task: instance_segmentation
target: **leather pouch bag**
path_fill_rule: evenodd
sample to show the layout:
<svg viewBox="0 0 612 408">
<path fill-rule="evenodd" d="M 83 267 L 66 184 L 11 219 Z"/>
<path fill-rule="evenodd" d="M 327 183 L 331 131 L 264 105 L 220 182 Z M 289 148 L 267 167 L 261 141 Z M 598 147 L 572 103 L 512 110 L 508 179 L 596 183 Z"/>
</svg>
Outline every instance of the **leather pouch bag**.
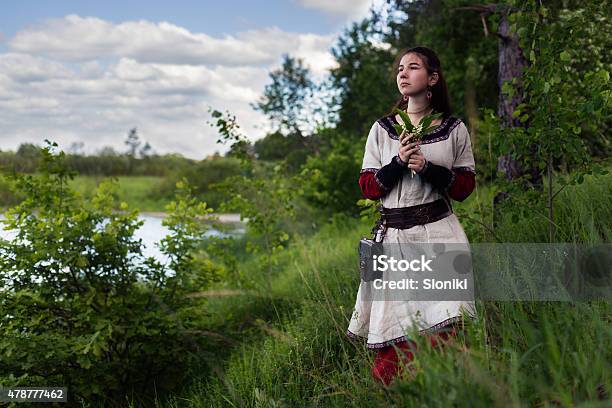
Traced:
<svg viewBox="0 0 612 408">
<path fill-rule="evenodd" d="M 380 220 L 379 220 L 376 225 L 372 230 L 373 238 L 363 237 L 360 239 L 358 248 L 359 258 L 359 267 L 361 280 L 366 282 L 375 280 L 376 279 L 382 277 L 382 272 L 373 271 L 373 256 L 382 254 L 382 250 L 383 246 L 382 242 L 384 235 L 385 229 Z M 383 228 L 380 228 L 382 224 Z"/>
</svg>

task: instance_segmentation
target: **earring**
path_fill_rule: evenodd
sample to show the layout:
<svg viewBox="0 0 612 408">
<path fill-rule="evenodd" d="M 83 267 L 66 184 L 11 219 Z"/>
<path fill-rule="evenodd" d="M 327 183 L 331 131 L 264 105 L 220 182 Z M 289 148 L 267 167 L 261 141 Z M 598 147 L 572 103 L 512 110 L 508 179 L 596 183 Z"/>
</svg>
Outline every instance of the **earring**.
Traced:
<svg viewBox="0 0 612 408">
<path fill-rule="evenodd" d="M 407 95 L 403 95 L 403 99 L 404 101 L 408 101 L 409 100 L 409 96 Z"/>
<path fill-rule="evenodd" d="M 428 88 L 426 95 L 428 99 L 431 99 L 432 97 L 431 87 L 428 84 L 427 90 Z"/>
</svg>

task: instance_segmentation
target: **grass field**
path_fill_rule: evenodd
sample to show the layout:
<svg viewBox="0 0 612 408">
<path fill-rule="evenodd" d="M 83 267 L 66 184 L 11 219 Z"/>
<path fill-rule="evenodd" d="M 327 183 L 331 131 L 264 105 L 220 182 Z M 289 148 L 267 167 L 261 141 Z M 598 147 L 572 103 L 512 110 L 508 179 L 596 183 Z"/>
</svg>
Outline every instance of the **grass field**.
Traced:
<svg viewBox="0 0 612 408">
<path fill-rule="evenodd" d="M 138 208 L 142 211 L 165 211 L 164 207 L 167 203 L 166 200 L 154 197 L 156 189 L 165 179 L 161 177 L 145 176 L 119 176 L 117 179 L 119 184 L 118 193 L 119 199 L 128 203 L 130 208 Z M 85 196 L 90 196 L 99 183 L 106 178 L 110 178 L 105 176 L 77 176 L 69 182 L 72 189 Z M 8 184 L 0 173 L 0 208 L 5 208 L 15 204 L 15 199 L 8 190 Z"/>
<path fill-rule="evenodd" d="M 324 226 L 315 236 L 295 241 L 272 276 L 254 276 L 254 285 L 263 289 L 235 296 L 210 298 L 211 330 L 223 334 L 225 340 L 211 341 L 211 349 L 203 352 L 203 365 L 193 369 L 192 379 L 183 392 L 159 405 L 170 407 L 272 406 L 279 407 L 315 406 L 333 407 L 426 406 L 432 407 L 583 406 L 610 406 L 610 399 L 602 399 L 612 388 L 612 305 L 608 301 L 570 302 L 477 302 L 478 317 L 446 352 L 431 349 L 418 337 L 422 350 L 417 356 L 417 377 L 412 381 L 399 381 L 386 391 L 373 381 L 369 371 L 374 354 L 361 343 L 349 340 L 345 335 L 359 282 L 356 243 L 361 236 L 368 235 L 371 224 L 349 219 Z M 612 177 L 588 177 L 583 185 L 569 187 L 559 194 L 555 210 L 558 215 L 559 236 L 582 242 L 610 242 Z M 505 219 L 495 232 L 505 242 L 546 242 L 548 224 L 535 216 L 517 223 Z M 467 215 L 472 213 L 494 194 L 488 187 L 456 206 Z M 478 235 L 478 231 L 466 228 L 467 235 Z M 269 279 L 272 290 L 264 290 Z M 249 263 L 240 266 L 249 270 Z"/>
<path fill-rule="evenodd" d="M 446 351 L 433 350 L 417 335 L 421 348 L 416 360 L 417 374 L 415 379 L 398 381 L 390 389 L 382 389 L 369 375 L 374 353 L 362 343 L 348 339 L 345 334 L 359 284 L 357 261 L 357 240 L 369 234 L 372 223 L 348 218 L 337 218 L 309 237 L 298 235 L 269 275 L 255 273 L 257 260 L 252 257 L 241 257 L 240 269 L 249 281 L 236 290 L 233 281 L 212 290 L 208 301 L 209 322 L 200 332 L 210 340 L 207 349 L 201 350 L 202 364 L 191 368 L 190 379 L 181 391 L 159 402 L 157 406 L 172 407 L 270 406 L 283 407 L 314 406 L 332 407 L 427 406 L 433 407 L 580 406 L 588 407 L 610 406 L 610 399 L 602 399 L 612 388 L 612 306 L 608 301 L 570 302 L 477 302 L 478 317 Z M 565 188 L 556 199 L 555 210 L 559 241 L 572 241 L 585 243 L 610 242 L 612 177 L 587 177 L 584 184 Z M 485 227 L 469 218 L 479 219 L 488 226 L 488 205 L 496 192 L 489 186 L 480 186 L 464 203 L 453 203 L 471 242 L 483 242 L 490 238 Z M 542 211 L 533 210 L 533 216 L 517 221 L 504 218 L 494 232 L 501 242 L 547 242 L 548 225 Z M 120 199 L 144 211 L 163 211 L 163 203 L 150 199 L 148 193 L 163 180 L 153 177 L 120 177 Z M 73 182 L 76 190 L 86 194 L 102 179 L 78 176 Z"/>
<path fill-rule="evenodd" d="M 119 184 L 118 194 L 120 200 L 128 203 L 130 208 L 138 208 L 142 211 L 164 211 L 165 201 L 153 197 L 152 192 L 165 180 L 161 177 L 145 176 L 117 176 Z M 105 177 L 89 176 L 77 176 L 71 182 L 71 186 L 80 193 L 88 196 Z"/>
</svg>

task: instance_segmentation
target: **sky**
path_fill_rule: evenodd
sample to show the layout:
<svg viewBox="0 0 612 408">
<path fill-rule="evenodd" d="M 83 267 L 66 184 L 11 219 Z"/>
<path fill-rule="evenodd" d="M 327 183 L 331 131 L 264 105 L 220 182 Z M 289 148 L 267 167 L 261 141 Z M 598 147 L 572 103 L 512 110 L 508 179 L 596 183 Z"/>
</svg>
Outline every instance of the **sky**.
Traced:
<svg viewBox="0 0 612 408">
<path fill-rule="evenodd" d="M 369 7 L 381 0 L 319 0 L 213 1 L 175 0 L 123 1 L 109 0 L 102 2 L 71 0 L 40 1 L 23 0 L 3 4 L 0 16 L 0 151 L 16 150 L 21 143 L 28 142 L 44 146 L 45 138 L 57 142 L 62 150 L 69 151 L 82 142 L 81 153 L 92 154 L 106 145 L 125 152 L 124 142 L 130 129 L 136 127 L 141 140 L 150 144 L 156 154 L 179 153 L 186 157 L 199 160 L 216 152 L 223 154 L 230 147 L 216 143 L 219 135 L 206 122 L 211 119 L 208 108 L 234 113 L 243 133 L 252 141 L 262 138 L 270 128 L 266 118 L 249 105 L 258 100 L 269 80 L 269 72 L 279 67 L 285 52 L 303 59 L 316 79 L 323 78 L 334 65 L 331 49 L 343 29 L 352 22 L 367 16 Z"/>
</svg>

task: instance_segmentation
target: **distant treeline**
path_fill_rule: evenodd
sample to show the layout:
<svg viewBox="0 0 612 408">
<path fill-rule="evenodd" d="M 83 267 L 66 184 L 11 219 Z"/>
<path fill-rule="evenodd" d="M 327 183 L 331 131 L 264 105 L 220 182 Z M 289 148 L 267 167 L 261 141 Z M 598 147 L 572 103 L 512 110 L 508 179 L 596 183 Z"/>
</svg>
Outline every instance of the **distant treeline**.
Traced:
<svg viewBox="0 0 612 408">
<path fill-rule="evenodd" d="M 136 156 L 135 154 L 117 152 L 108 146 L 95 155 L 86 155 L 67 152 L 67 162 L 70 167 L 82 175 L 126 176 L 131 175 L 166 176 L 176 170 L 190 166 L 197 161 L 183 157 L 179 154 L 169 154 L 161 155 L 153 154 Z M 40 159 L 40 147 L 32 143 L 22 143 L 16 151 L 0 151 L 0 164 L 5 172 L 35 173 Z"/>
<path fill-rule="evenodd" d="M 176 181 L 186 178 L 194 189 L 195 194 L 215 209 L 223 200 L 223 193 L 214 189 L 214 184 L 219 183 L 229 177 L 242 174 L 239 160 L 231 150 L 224 156 L 217 153 L 198 161 L 184 157 L 176 153 L 160 155 L 156 154 L 135 154 L 131 152 L 118 152 L 111 147 L 107 147 L 92 155 L 66 152 L 66 165 L 82 176 L 108 177 L 117 176 L 147 176 L 160 177 L 164 179 L 150 194 L 150 198 L 170 199 L 174 193 Z M 321 138 L 313 137 L 307 138 L 297 135 L 285 137 L 279 133 L 274 133 L 248 147 L 256 156 L 262 167 L 267 167 L 277 162 L 289 162 L 288 170 L 293 173 L 297 171 L 315 151 L 321 147 L 321 143 L 313 144 Z M 0 151 L 0 205 L 5 206 L 13 205 L 20 201 L 10 190 L 7 180 L 1 176 L 15 172 L 35 174 L 41 159 L 41 147 L 31 143 L 22 143 L 16 151 Z"/>
<path fill-rule="evenodd" d="M 230 164 L 235 154 L 230 150 L 224 157 L 217 153 L 204 158 L 200 161 L 187 158 L 178 153 L 171 153 L 160 155 L 141 150 L 138 155 L 135 151 L 120 152 L 111 147 L 106 147 L 91 156 L 80 153 L 73 153 L 65 149 L 67 165 L 81 175 L 110 176 L 151 176 L 166 177 L 179 174 L 186 175 L 198 168 L 198 163 L 228 159 Z M 249 148 L 259 160 L 268 161 L 287 161 L 289 170 L 296 171 L 301 165 L 305 163 L 309 155 L 318 152 L 324 143 L 323 138 L 314 136 L 304 137 L 299 134 L 284 135 L 279 132 L 274 132 L 255 142 Z M 41 146 L 31 143 L 22 143 L 16 151 L 0 151 L 0 167 L 5 172 L 35 173 L 41 156 Z M 227 170 L 231 165 L 225 164 L 221 166 Z"/>
</svg>

